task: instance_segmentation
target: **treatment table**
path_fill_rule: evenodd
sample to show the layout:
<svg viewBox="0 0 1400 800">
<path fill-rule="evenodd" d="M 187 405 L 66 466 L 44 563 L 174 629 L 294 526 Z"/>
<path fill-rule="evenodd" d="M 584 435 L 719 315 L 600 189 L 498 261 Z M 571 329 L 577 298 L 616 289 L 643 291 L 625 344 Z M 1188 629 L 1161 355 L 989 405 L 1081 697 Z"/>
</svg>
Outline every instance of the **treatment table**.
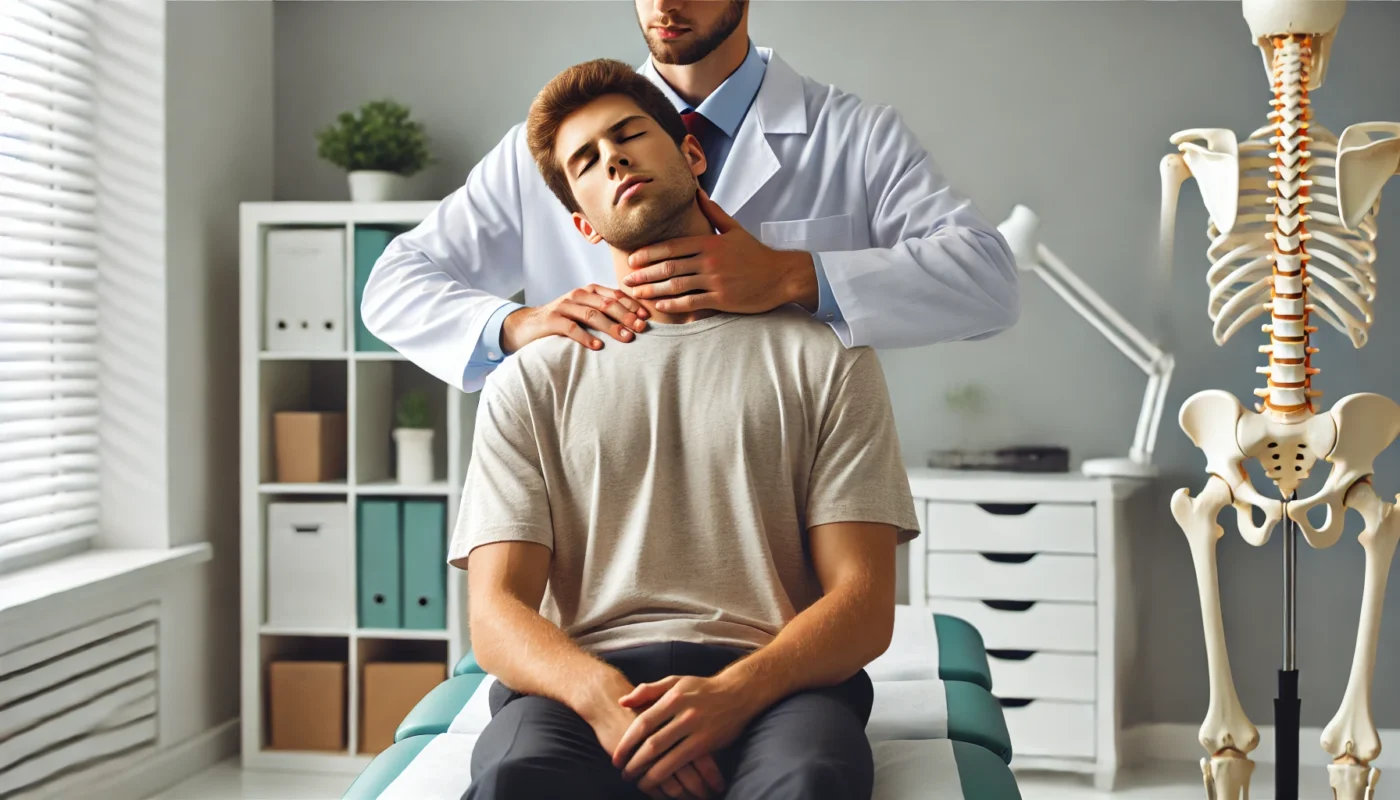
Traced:
<svg viewBox="0 0 1400 800">
<path fill-rule="evenodd" d="M 980 634 L 964 620 L 898 605 L 892 643 L 885 653 L 866 667 L 874 688 L 874 700 L 867 732 L 876 759 L 875 800 L 1020 800 L 1019 790 L 1009 767 L 1012 748 L 999 703 L 991 693 L 991 678 Z M 350 787 L 342 800 L 459 800 L 470 783 L 471 753 L 478 736 L 491 717 L 486 701 L 493 677 L 484 673 L 469 653 L 454 667 L 453 677 L 432 689 L 405 718 L 396 731 L 395 744 L 378 755 Z"/>
</svg>

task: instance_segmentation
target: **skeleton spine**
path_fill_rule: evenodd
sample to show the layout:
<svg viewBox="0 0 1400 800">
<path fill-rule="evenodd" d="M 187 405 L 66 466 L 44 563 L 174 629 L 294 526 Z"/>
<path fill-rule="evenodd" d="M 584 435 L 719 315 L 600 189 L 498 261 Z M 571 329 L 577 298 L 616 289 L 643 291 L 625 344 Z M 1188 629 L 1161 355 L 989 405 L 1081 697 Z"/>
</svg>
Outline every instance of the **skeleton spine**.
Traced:
<svg viewBox="0 0 1400 800">
<path fill-rule="evenodd" d="M 1291 35 L 1274 39 L 1273 71 L 1274 109 L 1269 118 L 1276 132 L 1269 142 L 1274 145 L 1270 199 L 1272 230 L 1266 236 L 1272 241 L 1272 283 L 1268 307 L 1272 320 L 1262 328 L 1270 334 L 1270 344 L 1260 349 L 1269 354 L 1269 366 L 1257 370 L 1268 375 L 1267 388 L 1255 391 L 1270 411 L 1286 419 L 1313 414 L 1312 398 L 1320 393 L 1311 390 L 1311 376 L 1318 371 L 1311 366 L 1310 334 L 1317 329 L 1308 324 L 1312 307 L 1308 304 L 1307 243 L 1311 237 L 1307 230 L 1310 179 L 1308 175 L 1310 160 L 1308 127 L 1312 115 L 1307 86 L 1312 57 L 1310 35 Z"/>
</svg>

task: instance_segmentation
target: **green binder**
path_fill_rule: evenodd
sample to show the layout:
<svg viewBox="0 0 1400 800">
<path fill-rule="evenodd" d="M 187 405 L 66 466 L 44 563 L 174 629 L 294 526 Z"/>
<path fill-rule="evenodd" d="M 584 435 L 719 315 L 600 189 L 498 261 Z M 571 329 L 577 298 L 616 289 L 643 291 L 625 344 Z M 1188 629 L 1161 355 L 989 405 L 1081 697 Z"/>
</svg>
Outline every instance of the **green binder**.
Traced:
<svg viewBox="0 0 1400 800">
<path fill-rule="evenodd" d="M 446 628 L 446 583 L 445 502 L 437 500 L 411 500 L 404 503 L 403 514 L 403 575 L 402 588 L 403 628 L 441 631 Z"/>
<path fill-rule="evenodd" d="M 355 351 L 392 351 L 391 347 L 370 333 L 364 324 L 361 312 L 361 304 L 365 287 L 375 263 L 391 241 L 401 231 L 393 228 L 356 226 L 354 238 L 355 290 L 354 310 L 355 314 Z"/>
<path fill-rule="evenodd" d="M 357 532 L 358 554 L 358 614 L 360 628 L 403 628 L 401 600 L 401 505 L 397 500 L 364 499 L 359 502 Z"/>
</svg>

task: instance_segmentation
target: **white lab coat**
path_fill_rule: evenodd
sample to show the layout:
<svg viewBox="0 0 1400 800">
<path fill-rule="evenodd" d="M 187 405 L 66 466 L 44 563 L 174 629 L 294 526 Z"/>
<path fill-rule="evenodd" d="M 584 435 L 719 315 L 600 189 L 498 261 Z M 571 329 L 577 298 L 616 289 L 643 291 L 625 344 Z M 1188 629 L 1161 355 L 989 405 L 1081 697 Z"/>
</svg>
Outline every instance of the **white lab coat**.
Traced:
<svg viewBox="0 0 1400 800">
<path fill-rule="evenodd" d="M 711 197 L 740 224 L 770 247 L 818 252 L 845 322 L 831 326 L 846 346 L 904 347 L 990 336 L 1012 325 L 1020 314 L 1016 267 L 1005 241 L 969 202 L 946 182 L 896 110 L 800 76 L 767 47 L 758 50 L 768 63 L 760 89 L 740 128 Z M 527 149 L 523 123 L 516 126 L 471 171 L 464 186 L 445 199 L 418 227 L 396 238 L 374 266 L 361 304 L 365 324 L 374 334 L 436 377 L 471 392 L 480 389 L 483 379 L 464 380 L 465 369 L 491 314 L 523 287 L 526 305 L 542 304 L 587 284 L 618 285 L 608 246 L 589 244 L 574 228 L 569 214 L 547 187 Z M 649 60 L 639 71 L 659 81 Z"/>
</svg>

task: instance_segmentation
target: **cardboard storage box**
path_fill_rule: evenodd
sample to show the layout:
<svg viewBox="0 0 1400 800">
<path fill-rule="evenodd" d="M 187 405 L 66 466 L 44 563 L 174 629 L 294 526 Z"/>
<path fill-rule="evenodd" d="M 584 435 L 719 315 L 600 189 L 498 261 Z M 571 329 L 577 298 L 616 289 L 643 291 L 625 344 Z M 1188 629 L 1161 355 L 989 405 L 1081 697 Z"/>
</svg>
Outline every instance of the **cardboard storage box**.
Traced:
<svg viewBox="0 0 1400 800">
<path fill-rule="evenodd" d="M 436 686 L 447 678 L 446 665 L 442 663 L 374 662 L 365 664 L 363 670 L 362 718 L 359 739 L 359 752 L 363 754 L 376 754 L 392 745 L 395 731 L 400 723 L 416 704 Z"/>
<path fill-rule="evenodd" d="M 274 413 L 274 436 L 276 459 L 276 481 L 283 483 L 315 483 L 342 480 L 346 477 L 346 415 L 342 412 L 306 412 L 282 411 Z"/>
<path fill-rule="evenodd" d="M 268 685 L 270 730 L 269 749 L 311 751 L 344 751 L 346 747 L 346 663 L 338 661 L 280 661 L 270 663 Z"/>
</svg>

